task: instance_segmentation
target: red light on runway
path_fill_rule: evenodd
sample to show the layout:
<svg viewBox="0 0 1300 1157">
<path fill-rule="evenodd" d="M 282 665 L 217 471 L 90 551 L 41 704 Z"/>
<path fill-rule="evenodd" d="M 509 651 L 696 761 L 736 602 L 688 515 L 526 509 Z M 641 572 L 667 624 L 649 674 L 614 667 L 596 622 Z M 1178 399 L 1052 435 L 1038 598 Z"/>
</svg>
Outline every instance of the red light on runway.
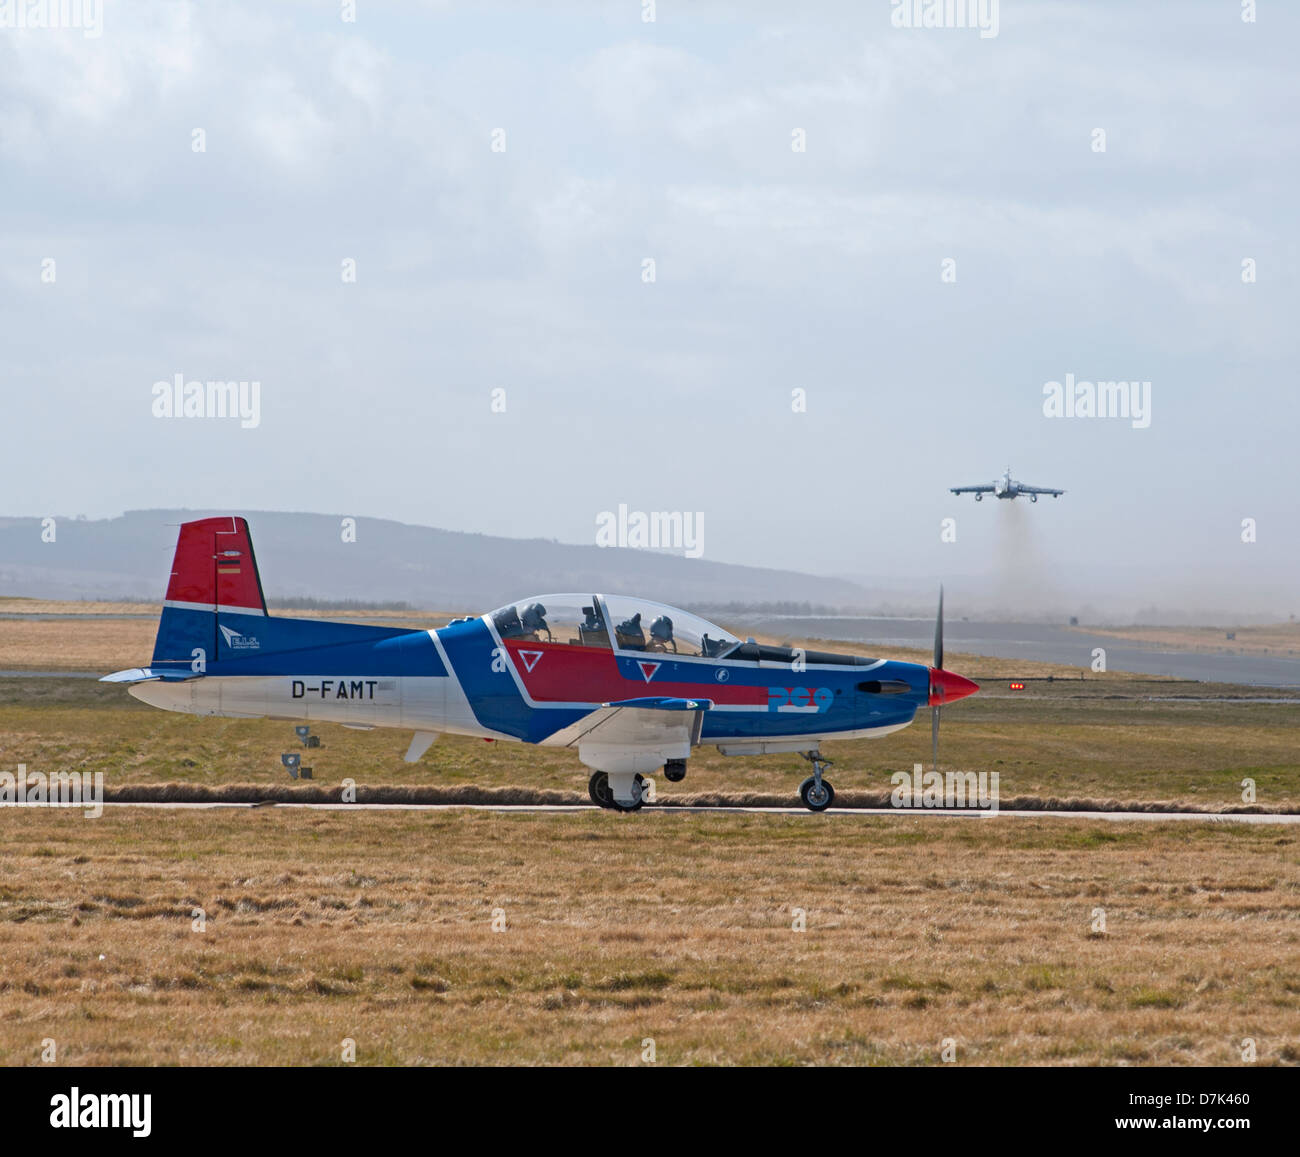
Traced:
<svg viewBox="0 0 1300 1157">
<path fill-rule="evenodd" d="M 1013 691 L 1021 691 L 1025 690 L 1026 684 L 1023 682 L 1011 682 L 1009 685 L 1009 689 Z"/>
</svg>

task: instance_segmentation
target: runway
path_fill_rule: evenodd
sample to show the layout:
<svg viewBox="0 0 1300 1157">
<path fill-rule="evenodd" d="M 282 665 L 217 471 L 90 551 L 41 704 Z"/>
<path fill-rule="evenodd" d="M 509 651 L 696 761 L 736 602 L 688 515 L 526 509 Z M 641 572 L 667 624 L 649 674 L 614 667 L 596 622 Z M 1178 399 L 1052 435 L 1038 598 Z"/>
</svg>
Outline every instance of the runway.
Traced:
<svg viewBox="0 0 1300 1157">
<path fill-rule="evenodd" d="M 629 820 L 655 813 L 692 814 L 757 814 L 807 817 L 810 821 L 825 817 L 867 817 L 977 819 L 990 820 L 998 818 L 1032 819 L 1042 818 L 1150 822 L 1182 821 L 1223 823 L 1228 822 L 1285 825 L 1300 825 L 1300 814 L 1012 810 L 988 810 L 931 808 L 834 808 L 815 814 L 800 806 L 782 807 L 659 806 L 647 805 L 641 812 L 628 815 Z M 200 802 L 104 802 L 104 808 L 269 810 L 286 808 L 325 811 L 481 811 L 507 813 L 565 814 L 602 811 L 594 805 L 469 804 L 260 802 L 256 803 Z"/>
</svg>

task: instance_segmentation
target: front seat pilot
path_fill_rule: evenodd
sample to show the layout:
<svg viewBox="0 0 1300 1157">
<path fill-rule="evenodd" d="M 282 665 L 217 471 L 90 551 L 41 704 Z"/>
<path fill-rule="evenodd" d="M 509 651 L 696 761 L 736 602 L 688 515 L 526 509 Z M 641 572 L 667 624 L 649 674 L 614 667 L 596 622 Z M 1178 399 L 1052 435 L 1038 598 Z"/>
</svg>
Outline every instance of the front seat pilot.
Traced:
<svg viewBox="0 0 1300 1157">
<path fill-rule="evenodd" d="M 540 641 L 540 634 L 544 631 L 549 642 L 552 637 L 545 619 L 547 609 L 539 601 L 530 604 L 525 608 L 520 617 L 524 632 L 524 638 L 534 641 Z"/>
</svg>

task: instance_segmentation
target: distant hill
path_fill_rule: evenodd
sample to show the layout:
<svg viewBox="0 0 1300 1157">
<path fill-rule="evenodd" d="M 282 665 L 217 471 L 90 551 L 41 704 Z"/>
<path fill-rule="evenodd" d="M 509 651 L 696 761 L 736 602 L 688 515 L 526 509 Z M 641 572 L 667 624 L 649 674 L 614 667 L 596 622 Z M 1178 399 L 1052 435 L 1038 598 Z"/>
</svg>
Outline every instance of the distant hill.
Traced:
<svg viewBox="0 0 1300 1157">
<path fill-rule="evenodd" d="M 781 570 L 747 567 L 644 550 L 605 548 L 462 533 L 380 519 L 358 518 L 354 544 L 341 541 L 341 515 L 246 511 L 141 510 L 106 520 L 56 519 L 56 541 L 43 543 L 39 518 L 0 518 L 0 595 L 72 599 L 162 597 L 180 522 L 214 514 L 237 513 L 248 518 L 267 601 L 300 599 L 405 602 L 416 608 L 485 611 L 526 595 L 564 591 L 630 593 L 677 605 L 794 602 L 855 609 L 869 605 L 870 593 L 857 583 Z"/>
</svg>

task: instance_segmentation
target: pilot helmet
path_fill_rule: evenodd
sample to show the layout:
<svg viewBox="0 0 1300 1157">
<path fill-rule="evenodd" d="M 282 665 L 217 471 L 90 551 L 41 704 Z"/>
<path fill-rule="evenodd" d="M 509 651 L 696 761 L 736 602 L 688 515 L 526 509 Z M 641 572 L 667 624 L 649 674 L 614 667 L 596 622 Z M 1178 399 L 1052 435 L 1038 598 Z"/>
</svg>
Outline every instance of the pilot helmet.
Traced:
<svg viewBox="0 0 1300 1157">
<path fill-rule="evenodd" d="M 535 602 L 528 605 L 524 610 L 521 616 L 521 621 L 525 629 L 530 631 L 546 630 L 545 614 L 547 609 L 539 602 Z"/>
<path fill-rule="evenodd" d="M 652 622 L 650 632 L 651 637 L 664 642 L 673 641 L 673 626 L 672 621 L 667 615 L 661 615 Z"/>
</svg>

